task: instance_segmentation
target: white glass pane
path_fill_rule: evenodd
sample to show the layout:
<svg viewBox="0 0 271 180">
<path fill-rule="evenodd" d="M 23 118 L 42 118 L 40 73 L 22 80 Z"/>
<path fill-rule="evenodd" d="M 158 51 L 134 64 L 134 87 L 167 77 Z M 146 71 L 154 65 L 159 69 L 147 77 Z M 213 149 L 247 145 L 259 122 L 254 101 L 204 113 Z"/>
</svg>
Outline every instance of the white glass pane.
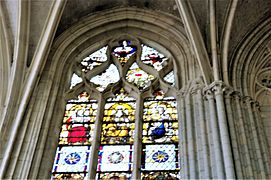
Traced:
<svg viewBox="0 0 271 180">
<path fill-rule="evenodd" d="M 99 153 L 99 160 L 98 171 L 109 171 L 107 172 L 114 171 L 130 171 L 132 167 L 132 155 L 133 147 L 130 145 L 118 145 L 116 146 L 102 146 Z"/>
<path fill-rule="evenodd" d="M 119 73 L 117 67 L 115 65 L 111 64 L 108 69 L 104 70 L 106 71 L 92 78 L 90 81 L 91 82 L 97 85 L 98 85 L 97 90 L 98 90 L 102 92 L 109 84 L 118 82 L 120 79 Z"/>
<path fill-rule="evenodd" d="M 74 73 L 73 74 L 71 79 L 71 83 L 70 88 L 71 89 L 75 86 L 83 81 L 81 77 L 80 77 Z"/>
<path fill-rule="evenodd" d="M 53 171 L 53 173 L 58 172 L 86 172 L 88 171 L 88 167 L 91 149 L 90 150 L 90 146 L 65 146 L 63 147 L 58 147 L 56 154 L 54 166 Z"/>
</svg>

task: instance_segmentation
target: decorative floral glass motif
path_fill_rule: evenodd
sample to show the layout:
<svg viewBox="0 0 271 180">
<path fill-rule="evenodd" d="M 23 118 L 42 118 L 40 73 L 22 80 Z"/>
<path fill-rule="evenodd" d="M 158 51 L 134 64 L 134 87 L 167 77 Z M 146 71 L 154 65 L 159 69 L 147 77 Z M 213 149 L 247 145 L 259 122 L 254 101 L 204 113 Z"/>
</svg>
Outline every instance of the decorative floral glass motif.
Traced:
<svg viewBox="0 0 271 180">
<path fill-rule="evenodd" d="M 124 41 L 120 41 L 119 44 L 120 46 L 113 48 L 112 54 L 116 57 L 117 57 L 121 64 L 122 65 L 124 65 L 129 59 L 136 51 L 136 47 L 135 46 L 131 46 L 131 41 L 127 40 L 122 40 Z"/>
<path fill-rule="evenodd" d="M 98 168 L 97 171 L 104 172 L 127 172 L 127 173 L 132 170 L 132 158 L 133 146 L 131 145 L 114 145 L 112 146 L 106 145 L 100 147 L 98 164 Z"/>
<path fill-rule="evenodd" d="M 81 64 L 81 67 L 83 72 L 87 72 L 100 65 L 107 60 L 107 56 L 106 52 L 108 47 L 106 46 L 94 52 L 88 56 L 83 59 L 80 64 Z"/>
<path fill-rule="evenodd" d="M 163 144 L 159 145 L 146 145 L 144 151 L 145 162 L 143 164 L 143 170 L 176 170 L 177 166 L 177 159 L 176 155 L 177 147 L 173 144 Z"/>
<path fill-rule="evenodd" d="M 91 151 L 90 146 L 59 146 L 56 153 L 55 161 L 53 169 L 53 178 L 56 179 L 62 179 L 65 177 L 73 177 L 71 176 L 78 177 L 85 177 L 88 171 L 88 166 L 90 158 L 90 153 Z"/>
<path fill-rule="evenodd" d="M 127 73 L 126 78 L 127 81 L 134 84 L 135 85 L 141 90 L 142 90 L 150 86 L 151 84 L 151 82 L 154 78 L 154 76 L 147 73 L 141 69 L 139 67 L 135 62 L 130 68 Z"/>
<path fill-rule="evenodd" d="M 71 80 L 71 81 L 70 85 L 71 83 L 70 88 L 71 89 L 75 86 L 83 81 L 82 78 L 77 75 L 78 74 L 73 73 Z"/>
<path fill-rule="evenodd" d="M 101 74 L 94 77 L 89 81 L 97 85 L 97 90 L 101 91 L 100 92 L 104 91 L 109 84 L 118 82 L 120 78 L 118 70 L 116 66 L 112 64 L 111 64 L 108 69 L 104 70 L 106 71 L 102 73 Z"/>
<path fill-rule="evenodd" d="M 141 60 L 146 64 L 151 66 L 157 70 L 158 71 L 160 71 L 165 65 L 168 58 L 166 57 L 155 49 L 146 45 L 142 44 L 142 49 Z"/>
<path fill-rule="evenodd" d="M 167 74 L 164 78 L 164 80 L 173 86 L 175 85 L 175 82 L 174 73 L 172 70 L 171 72 Z"/>
</svg>

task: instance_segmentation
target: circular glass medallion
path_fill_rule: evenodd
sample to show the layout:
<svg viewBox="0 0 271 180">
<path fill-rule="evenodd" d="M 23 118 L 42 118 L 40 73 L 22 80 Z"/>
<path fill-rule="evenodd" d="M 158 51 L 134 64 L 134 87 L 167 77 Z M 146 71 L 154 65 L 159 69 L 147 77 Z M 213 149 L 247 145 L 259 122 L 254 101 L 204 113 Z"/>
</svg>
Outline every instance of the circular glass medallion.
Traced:
<svg viewBox="0 0 271 180">
<path fill-rule="evenodd" d="M 73 165 L 79 162 L 81 158 L 79 154 L 77 153 L 71 153 L 67 155 L 65 159 L 64 159 L 67 164 Z"/>
<path fill-rule="evenodd" d="M 124 156 L 118 151 L 111 153 L 108 157 L 109 162 L 115 164 L 117 164 L 121 162 L 124 158 Z"/>
<path fill-rule="evenodd" d="M 160 151 L 158 151 L 154 153 L 152 157 L 152 159 L 156 162 L 160 163 L 165 162 L 168 160 L 169 156 L 166 152 Z"/>
</svg>

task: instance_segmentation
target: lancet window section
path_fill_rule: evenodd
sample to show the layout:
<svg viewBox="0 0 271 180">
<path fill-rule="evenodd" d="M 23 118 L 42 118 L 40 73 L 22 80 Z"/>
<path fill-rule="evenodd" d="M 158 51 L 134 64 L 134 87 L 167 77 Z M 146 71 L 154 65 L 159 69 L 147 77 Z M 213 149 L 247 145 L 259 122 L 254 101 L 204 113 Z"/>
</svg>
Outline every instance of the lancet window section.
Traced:
<svg viewBox="0 0 271 180">
<path fill-rule="evenodd" d="M 66 179 L 64 178 L 86 179 L 89 174 L 90 161 L 97 161 L 96 179 L 108 179 L 116 178 L 129 179 L 133 178 L 134 167 L 141 172 L 141 179 L 165 178 L 178 179 L 179 175 L 178 173 L 179 169 L 178 161 L 179 157 L 178 148 L 178 121 L 176 105 L 176 101 L 174 95 L 176 85 L 174 75 L 173 60 L 148 45 L 140 43 L 138 39 L 131 37 L 126 37 L 119 41 L 113 40 L 107 45 L 95 51 L 86 57 L 74 64 L 74 72 L 71 76 L 70 86 L 67 89 L 67 97 L 76 96 L 79 94 L 78 99 L 74 98 L 67 101 L 66 110 L 63 120 L 62 129 L 59 138 L 59 143 L 52 172 L 52 179 Z M 94 142 L 100 146 L 97 158 L 90 160 L 92 146 Z M 139 136 L 142 141 L 138 142 L 139 138 L 135 138 L 135 132 L 137 121 L 142 121 L 142 132 Z M 96 130 L 96 126 L 100 123 L 101 131 L 100 139 L 93 139 Z M 143 148 L 141 154 L 134 154 L 135 143 L 140 144 Z M 136 167 L 133 161 L 141 156 L 141 167 Z M 136 101 L 143 97 L 143 107 L 142 107 L 137 107 Z M 97 117 L 97 111 L 103 108 L 103 117 Z M 143 117 L 136 115 L 140 108 L 143 110 Z M 105 101 L 103 107 L 98 107 L 99 101 Z"/>
</svg>

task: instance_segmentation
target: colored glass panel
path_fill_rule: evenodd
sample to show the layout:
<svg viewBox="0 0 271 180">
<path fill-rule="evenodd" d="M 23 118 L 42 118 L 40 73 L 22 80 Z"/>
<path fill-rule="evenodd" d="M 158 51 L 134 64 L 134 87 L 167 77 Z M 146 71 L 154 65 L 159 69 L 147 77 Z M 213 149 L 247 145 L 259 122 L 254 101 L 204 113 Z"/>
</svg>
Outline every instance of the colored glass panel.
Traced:
<svg viewBox="0 0 271 180">
<path fill-rule="evenodd" d="M 121 64 L 124 65 L 129 59 L 136 51 L 136 48 L 137 47 L 129 45 L 132 43 L 128 40 L 122 40 L 124 41 L 120 41 L 119 44 L 120 46 L 113 48 L 112 54 L 116 57 L 117 57 Z"/>
<path fill-rule="evenodd" d="M 108 46 L 104 47 L 96 51 L 83 59 L 80 64 L 81 64 L 81 67 L 83 72 L 87 72 L 100 65 L 107 60 L 107 56 L 106 51 L 107 51 L 107 47 Z"/>
<path fill-rule="evenodd" d="M 139 67 L 136 62 L 130 68 L 127 73 L 126 78 L 127 81 L 134 84 L 135 85 L 141 90 L 142 90 L 150 86 L 151 84 L 151 82 L 154 78 L 154 76 L 147 73 L 140 68 Z"/>
<path fill-rule="evenodd" d="M 115 65 L 111 64 L 108 69 L 105 70 L 105 72 L 103 72 L 100 74 L 92 78 L 91 78 L 90 82 L 92 82 L 97 85 L 97 90 L 101 91 L 100 92 L 104 91 L 109 84 L 118 82 L 120 79 L 119 73 L 117 67 Z"/>
<path fill-rule="evenodd" d="M 94 125 L 95 120 L 97 112 L 98 105 L 96 100 L 91 100 L 89 94 L 86 92 L 82 92 L 78 97 L 78 99 L 74 99 L 67 101 L 65 113 L 59 139 L 59 145 L 56 153 L 55 160 L 52 172 L 52 179 L 85 179 L 87 175 L 88 171 L 88 167 L 91 150 L 91 144 L 93 135 Z"/>
<path fill-rule="evenodd" d="M 97 177 L 97 179 L 106 180 L 126 180 L 131 179 L 131 174 L 127 173 L 119 172 L 116 172 L 112 173 L 100 173 Z"/>
<path fill-rule="evenodd" d="M 69 173 L 76 173 L 79 177 L 81 172 L 82 173 L 87 173 L 90 156 L 91 151 L 90 146 L 59 146 L 56 153 L 54 166 L 53 169 L 53 173 L 56 177 L 60 177 L 62 175 Z"/>
<path fill-rule="evenodd" d="M 132 158 L 133 146 L 131 145 L 118 145 L 110 146 L 106 145 L 100 147 L 98 165 L 98 169 L 96 170 L 103 172 L 112 172 L 116 171 L 123 172 L 127 171 L 128 172 L 132 170 Z"/>
<path fill-rule="evenodd" d="M 122 88 L 119 93 L 115 96 L 117 97 L 107 99 L 107 101 L 105 105 L 104 115 L 102 127 L 102 132 L 101 143 L 104 144 L 132 144 L 134 140 L 134 129 L 135 123 L 134 125 L 135 117 L 134 119 L 135 111 L 135 99 L 132 98 L 127 96 L 127 95 Z"/>
<path fill-rule="evenodd" d="M 83 81 L 81 77 L 80 77 L 74 73 L 73 74 L 71 79 L 71 83 L 70 88 L 71 89 L 75 86 Z"/>
<path fill-rule="evenodd" d="M 162 174 L 155 174 L 154 170 L 155 171 L 162 171 L 166 173 L 165 175 L 169 173 L 173 173 L 179 170 L 178 165 L 178 125 L 176 104 L 176 100 L 172 97 L 164 97 L 164 93 L 161 91 L 157 91 L 154 93 L 154 97 L 144 99 L 143 120 L 142 142 L 143 144 L 142 171 L 142 178 L 149 178 L 154 176 L 148 176 L 148 174 L 152 174 L 158 177 L 163 177 Z"/>
<path fill-rule="evenodd" d="M 86 177 L 87 173 L 62 173 L 60 174 L 53 174 L 52 179 L 61 180 L 73 179 L 80 180 L 86 179 Z"/>
<path fill-rule="evenodd" d="M 171 72 L 167 74 L 164 78 L 164 80 L 173 86 L 175 85 L 175 82 L 174 73 L 172 70 Z"/>
<path fill-rule="evenodd" d="M 180 178 L 179 172 L 175 171 L 177 172 L 164 172 L 158 171 L 160 172 L 146 172 L 141 174 L 141 179 L 146 180 L 155 180 L 153 179 L 158 180 L 179 180 Z"/>
<path fill-rule="evenodd" d="M 158 71 L 159 71 L 166 65 L 166 61 L 169 60 L 163 54 L 159 52 L 155 49 L 153 48 L 142 44 L 142 49 L 141 60 L 146 64 L 151 66 L 157 70 Z"/>
<path fill-rule="evenodd" d="M 61 129 L 59 140 L 59 144 L 63 145 L 66 144 L 72 145 L 83 144 L 91 144 L 91 143 L 93 139 L 94 123 L 96 117 L 97 111 L 98 106 L 96 101 L 94 100 L 89 100 L 89 95 L 85 92 L 84 92 L 79 95 L 79 99 L 77 100 L 72 100 L 67 103 L 66 108 L 65 114 L 63 120 L 62 131 Z"/>
</svg>

